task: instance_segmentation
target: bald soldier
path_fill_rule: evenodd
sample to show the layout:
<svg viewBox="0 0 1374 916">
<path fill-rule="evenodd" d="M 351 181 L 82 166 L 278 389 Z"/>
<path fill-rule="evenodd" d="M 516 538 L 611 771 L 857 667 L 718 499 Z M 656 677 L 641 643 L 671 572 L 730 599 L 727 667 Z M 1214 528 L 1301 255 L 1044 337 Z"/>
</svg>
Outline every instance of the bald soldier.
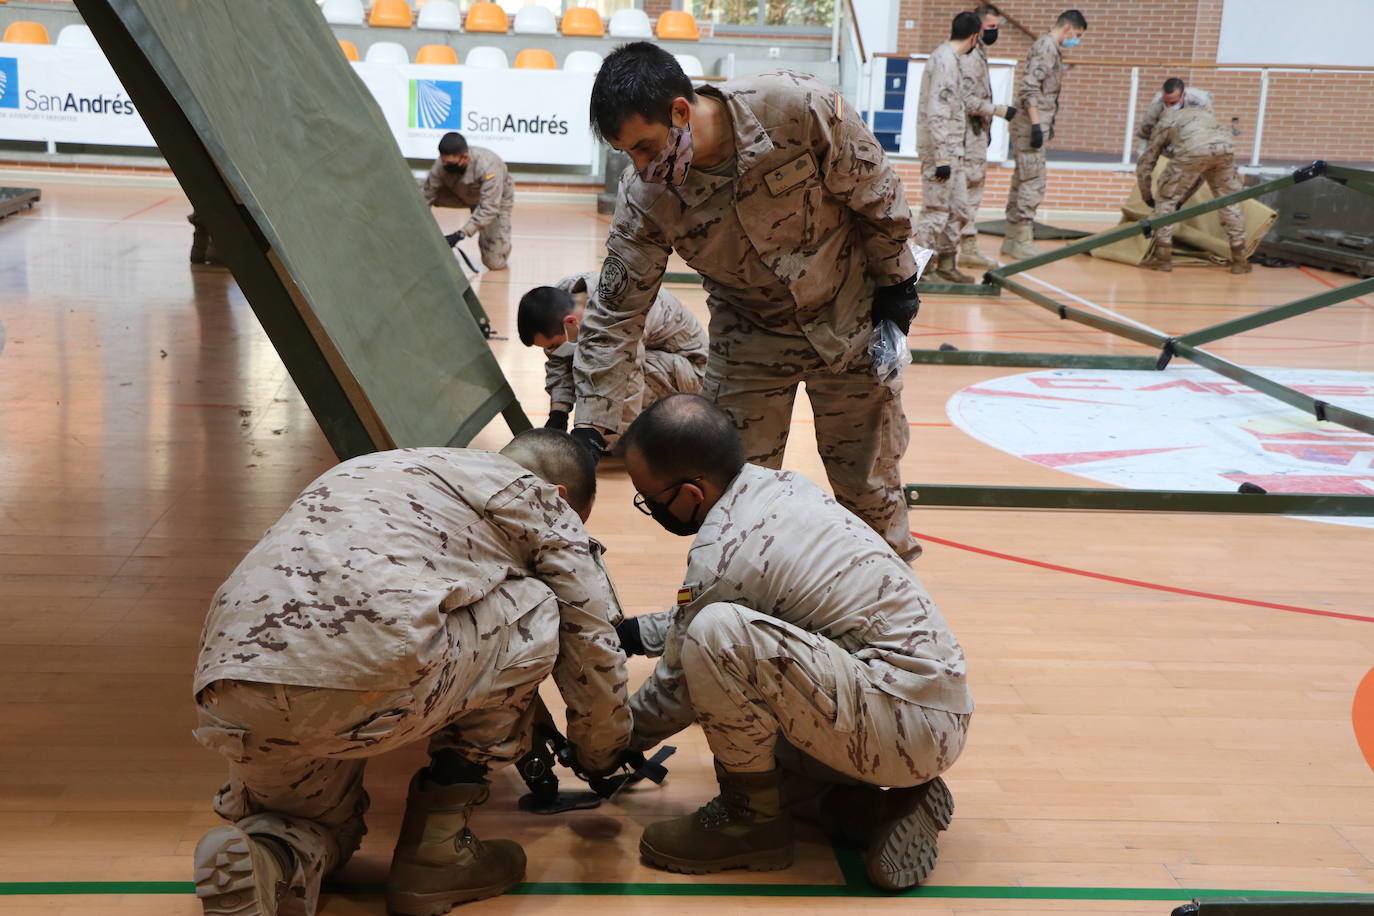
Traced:
<svg viewBox="0 0 1374 916">
<path fill-rule="evenodd" d="M 1009 122 L 1010 143 L 1014 164 L 1006 209 L 1007 230 L 1001 253 L 1019 261 L 1041 253 L 1033 243 L 1033 222 L 1045 194 L 1046 181 L 1044 144 L 1054 137 L 1054 126 L 1065 69 L 1060 48 L 1076 48 L 1088 26 L 1082 12 L 1072 9 L 1061 13 L 1052 29 L 1035 41 L 1024 64 L 1015 95 L 1019 116 Z"/>
<path fill-rule="evenodd" d="M 959 261 L 965 268 L 986 269 L 996 266 L 996 262 L 980 253 L 977 247 L 976 217 L 984 196 L 987 168 L 987 154 L 994 116 L 1011 121 L 1018 109 L 994 103 L 986 48 L 994 44 L 998 38 L 1001 14 L 999 8 L 991 4 L 983 4 L 972 11 L 980 23 L 979 39 L 970 52 L 958 57 L 966 112 L 964 163 L 970 220 L 964 226 L 960 242 Z"/>
<path fill-rule="evenodd" d="M 699 395 L 673 395 L 646 409 L 625 435 L 626 468 L 638 493 L 634 502 L 672 534 L 695 537 L 674 611 L 627 620 L 619 627 L 626 648 L 637 649 L 636 637 L 648 636 L 646 649 L 663 653 L 650 677 L 630 699 L 634 725 L 631 747 L 649 748 L 694 723 L 701 725 L 713 756 L 720 794 L 695 813 L 646 826 L 639 849 L 648 864 L 672 871 L 701 874 L 731 868 L 769 870 L 788 867 L 794 858 L 789 803 L 819 792 L 822 824 L 864 848 L 868 878 L 878 887 L 897 891 L 924 881 L 934 866 L 939 835 L 952 818 L 953 799 L 940 776 L 961 753 L 972 708 L 962 649 L 913 570 L 867 526 L 799 474 L 749 464 L 728 416 Z"/>
<path fill-rule="evenodd" d="M 465 238 L 477 235 L 480 254 L 484 266 L 491 270 L 505 270 L 511 249 L 511 212 L 513 207 L 514 185 L 505 164 L 495 152 L 481 147 L 470 147 L 460 133 L 450 131 L 441 138 L 438 145 L 439 155 L 426 178 L 422 190 L 427 204 L 433 207 L 469 208 L 471 213 L 463 228 L 444 237 L 451 247 Z"/>
<path fill-rule="evenodd" d="M 229 781 L 215 796 L 214 809 L 231 824 L 209 830 L 196 847 L 195 883 L 205 914 L 315 914 L 322 877 L 342 866 L 359 846 L 369 801 L 362 782 L 365 760 L 428 737 L 431 763 L 413 777 L 386 890 L 388 912 L 403 916 L 441 914 L 457 903 L 502 893 L 522 880 L 526 856 L 511 840 L 479 841 L 467 826 L 472 809 L 490 796 L 486 774 L 523 754 L 538 686 L 551 672 L 568 706 L 567 734 L 583 767 L 595 773 L 610 769 L 629 738 L 625 661 L 613 628 L 622 615 L 599 557 L 600 548 L 583 527 L 596 495 L 591 456 L 565 433 L 534 429 L 518 436 L 499 453 L 449 448 L 408 449 L 365 455 L 340 464 L 311 483 L 239 565 L 215 595 L 204 628 L 194 683 L 200 743 L 229 759 Z"/>
<path fill-rule="evenodd" d="M 977 16 L 967 11 L 956 15 L 952 21 L 949 40 L 941 43 L 927 59 L 921 76 L 916 137 L 918 153 L 922 164 L 922 207 L 912 237 L 917 244 L 935 251 L 938 259 L 934 275 L 951 283 L 975 283 L 975 278 L 959 271 L 957 264 L 959 246 L 965 227 L 974 222 L 967 189 L 966 136 L 968 116 L 960 59 L 969 54 L 978 40 L 981 24 Z"/>
<path fill-rule="evenodd" d="M 707 358 L 707 335 L 698 321 L 673 294 L 660 288 L 645 319 L 644 335 L 635 348 L 635 368 L 621 419 L 624 428 L 649 404 L 673 392 L 694 393 L 700 390 Z M 566 276 L 553 287 L 536 287 L 521 297 L 516 318 L 520 343 L 544 349 L 546 357 L 545 389 L 550 398 L 550 414 L 545 426 L 565 431 L 577 397 L 572 365 L 589 291 L 596 286 L 598 274 L 591 272 Z"/>
<path fill-rule="evenodd" d="M 1204 90 L 1187 87 L 1182 79 L 1175 77 L 1165 80 L 1161 92 L 1156 94 L 1136 130 L 1136 137 L 1144 144 L 1148 143 L 1159 120 L 1167 111 L 1188 108 L 1199 108 L 1212 112 L 1212 95 Z"/>
<path fill-rule="evenodd" d="M 1137 165 L 1137 180 L 1145 204 L 1153 209 L 1155 218 L 1175 212 L 1204 179 L 1216 197 L 1242 190 L 1243 183 L 1235 167 L 1233 137 L 1210 112 L 1199 107 L 1167 111 L 1154 128 L 1151 139 Z M 1230 244 L 1230 271 L 1234 274 L 1250 273 L 1251 268 L 1245 253 L 1244 218 L 1239 205 L 1233 204 L 1216 211 Z M 1155 227 L 1153 252 L 1140 266 L 1167 272 L 1172 269 L 1172 239 L 1176 224 Z M 1156 196 L 1151 187 L 1154 168 L 1161 154 L 1170 161 L 1159 176 Z"/>
<path fill-rule="evenodd" d="M 920 552 L 908 528 L 899 465 L 910 435 L 901 403 L 901 374 L 879 379 L 871 350 L 875 321 L 890 319 L 906 334 L 918 307 L 916 255 L 909 246 L 911 216 L 900 181 L 870 130 L 835 89 L 803 73 L 779 72 L 754 75 L 695 90 L 671 54 L 655 45 L 638 41 L 609 54 L 595 78 L 591 104 L 593 125 L 606 142 L 629 155 L 634 166 L 623 173 L 600 280 L 589 302 L 574 362 L 578 396 L 575 435 L 598 450 L 619 426 L 634 372 L 633 356 L 672 250 L 703 276 L 710 316 L 710 349 L 702 392 L 731 415 L 750 460 L 768 467 L 781 466 L 797 387 L 804 381 L 815 417 L 818 449 L 837 499 L 881 533 L 908 560 Z"/>
</svg>

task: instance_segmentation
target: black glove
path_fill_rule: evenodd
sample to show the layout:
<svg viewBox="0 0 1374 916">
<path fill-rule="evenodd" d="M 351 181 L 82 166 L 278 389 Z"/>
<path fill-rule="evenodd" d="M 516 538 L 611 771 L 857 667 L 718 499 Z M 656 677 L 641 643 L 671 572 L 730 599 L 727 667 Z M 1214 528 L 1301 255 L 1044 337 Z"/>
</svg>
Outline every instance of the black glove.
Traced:
<svg viewBox="0 0 1374 916">
<path fill-rule="evenodd" d="M 938 166 L 935 170 L 934 177 L 937 182 L 947 182 L 951 176 L 951 166 L 947 164 Z"/>
<path fill-rule="evenodd" d="M 640 623 L 639 619 L 626 617 L 615 629 L 623 651 L 627 656 L 642 655 L 647 655 L 642 639 Z"/>
<path fill-rule="evenodd" d="M 460 230 L 445 236 L 445 241 L 452 247 L 467 237 L 463 231 Z"/>
<path fill-rule="evenodd" d="M 607 454 L 606 447 L 607 443 L 603 435 L 595 428 L 584 426 L 573 428 L 570 435 L 592 454 L 594 461 L 599 462 L 602 457 Z"/>
<path fill-rule="evenodd" d="M 1142 197 L 1144 202 L 1147 207 L 1154 209 L 1156 205 L 1153 195 L 1149 192 L 1143 192 Z"/>
<path fill-rule="evenodd" d="M 568 428 L 569 412 L 561 410 L 551 410 L 544 426 L 544 428 L 554 429 L 566 432 Z"/>
<path fill-rule="evenodd" d="M 1016 115 L 1018 110 L 1015 106 L 1007 105 L 1005 108 L 1004 120 L 1011 121 Z"/>
<path fill-rule="evenodd" d="M 918 275 L 914 275 L 901 283 L 895 285 L 880 287 L 875 290 L 872 309 L 872 318 L 875 324 L 883 320 L 892 320 L 905 334 L 909 333 L 912 320 L 918 313 L 920 302 L 916 289 Z"/>
<path fill-rule="evenodd" d="M 1032 149 L 1039 149 L 1043 147 L 1044 141 L 1044 133 L 1040 124 L 1035 124 L 1031 126 L 1031 132 L 1030 145 Z"/>
</svg>

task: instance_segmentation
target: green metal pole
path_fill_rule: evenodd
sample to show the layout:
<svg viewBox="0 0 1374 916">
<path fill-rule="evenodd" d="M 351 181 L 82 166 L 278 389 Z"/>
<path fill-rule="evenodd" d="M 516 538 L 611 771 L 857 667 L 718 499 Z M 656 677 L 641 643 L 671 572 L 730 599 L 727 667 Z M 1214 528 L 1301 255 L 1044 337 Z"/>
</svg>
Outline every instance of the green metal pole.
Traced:
<svg viewBox="0 0 1374 916">
<path fill-rule="evenodd" d="M 1293 302 L 1192 332 L 1177 338 L 1182 343 L 1197 346 L 1280 321 L 1291 317 L 1320 309 L 1330 305 L 1374 292 L 1374 278 L 1369 278 L 1341 288 L 1330 290 Z"/>
<path fill-rule="evenodd" d="M 1165 335 L 1099 315 L 1064 305 L 1015 281 L 1002 278 L 1001 283 L 1004 287 L 1022 297 L 1050 311 L 1057 313 L 1061 319 L 1070 320 L 1132 340 L 1153 347 L 1162 347 L 1169 338 Z"/>
<path fill-rule="evenodd" d="M 1102 369 L 1152 370 L 1156 368 L 1157 356 L 1045 353 L 1023 353 L 994 351 L 938 350 L 913 350 L 911 354 L 913 363 L 926 364 L 994 366 Z"/>
<path fill-rule="evenodd" d="M 1059 510 L 1143 511 L 1343 516 L 1374 517 L 1374 496 L 1330 494 L 1243 493 L 1228 491 L 1183 491 L 1081 488 L 1019 487 L 908 484 L 904 486 L 904 495 L 909 508 L 1022 508 Z"/>
</svg>

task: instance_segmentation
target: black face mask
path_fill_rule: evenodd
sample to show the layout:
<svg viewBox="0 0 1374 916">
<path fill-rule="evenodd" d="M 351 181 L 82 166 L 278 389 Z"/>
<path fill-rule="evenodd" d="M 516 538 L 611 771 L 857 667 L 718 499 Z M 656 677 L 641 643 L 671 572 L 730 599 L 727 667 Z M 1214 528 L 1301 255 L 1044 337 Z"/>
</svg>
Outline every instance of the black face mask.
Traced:
<svg viewBox="0 0 1374 916">
<path fill-rule="evenodd" d="M 667 504 L 659 503 L 646 498 L 642 501 L 648 509 L 651 517 L 670 533 L 679 536 L 693 536 L 700 530 L 702 522 L 694 520 L 699 506 L 694 506 L 691 517 L 685 521 L 678 518 L 671 513 Z"/>
<path fill-rule="evenodd" d="M 985 28 L 983 32 L 981 40 L 984 45 L 991 46 L 997 41 L 999 29 L 997 28 Z"/>
<path fill-rule="evenodd" d="M 446 163 L 443 167 L 446 172 L 455 175 L 462 175 L 466 169 L 466 165 L 460 164 Z"/>
</svg>

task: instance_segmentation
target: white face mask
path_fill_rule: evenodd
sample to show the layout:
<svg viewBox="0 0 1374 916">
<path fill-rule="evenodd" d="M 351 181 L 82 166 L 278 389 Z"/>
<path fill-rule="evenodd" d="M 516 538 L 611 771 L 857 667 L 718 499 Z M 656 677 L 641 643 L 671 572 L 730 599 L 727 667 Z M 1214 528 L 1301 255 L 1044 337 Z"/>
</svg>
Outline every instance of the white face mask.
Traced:
<svg viewBox="0 0 1374 916">
<path fill-rule="evenodd" d="M 551 350 L 546 352 L 552 357 L 559 358 L 568 358 L 573 356 L 576 351 L 576 344 L 574 341 L 566 340 L 564 342 Z"/>
</svg>

